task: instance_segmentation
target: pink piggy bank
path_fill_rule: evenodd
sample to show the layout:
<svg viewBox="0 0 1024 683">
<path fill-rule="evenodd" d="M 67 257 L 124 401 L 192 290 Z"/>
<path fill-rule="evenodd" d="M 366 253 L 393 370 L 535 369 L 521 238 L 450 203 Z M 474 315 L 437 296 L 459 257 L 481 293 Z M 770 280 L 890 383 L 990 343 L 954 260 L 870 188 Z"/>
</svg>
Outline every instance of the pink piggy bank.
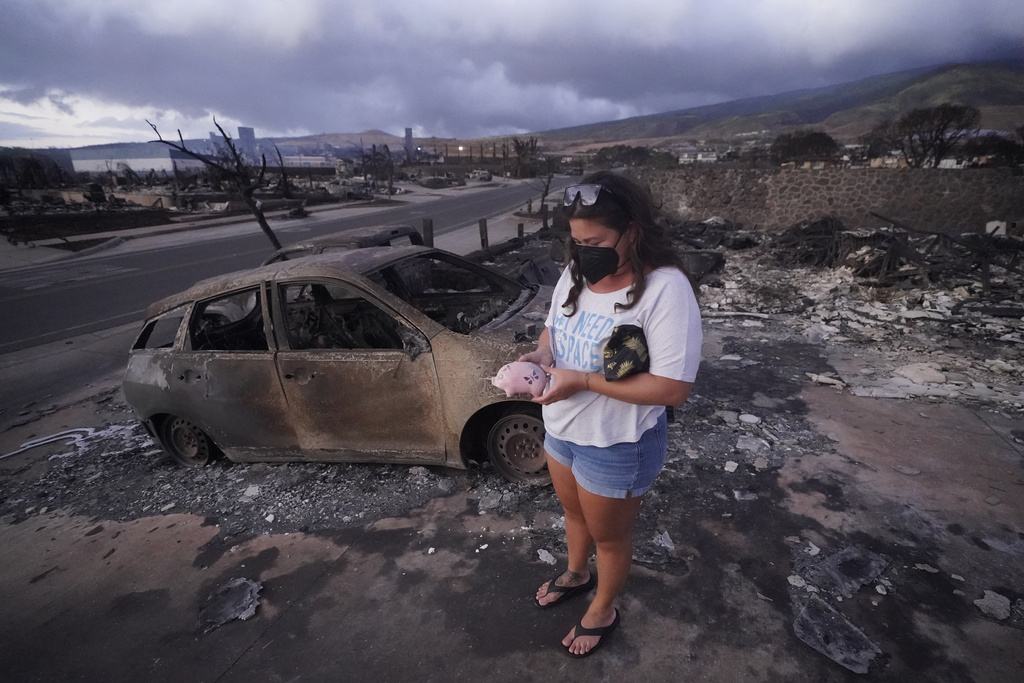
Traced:
<svg viewBox="0 0 1024 683">
<path fill-rule="evenodd" d="M 540 396 L 546 389 L 549 378 L 539 365 L 531 362 L 512 362 L 502 367 L 491 381 L 493 385 L 505 391 L 508 397 L 518 394 L 529 394 L 534 397 Z"/>
</svg>

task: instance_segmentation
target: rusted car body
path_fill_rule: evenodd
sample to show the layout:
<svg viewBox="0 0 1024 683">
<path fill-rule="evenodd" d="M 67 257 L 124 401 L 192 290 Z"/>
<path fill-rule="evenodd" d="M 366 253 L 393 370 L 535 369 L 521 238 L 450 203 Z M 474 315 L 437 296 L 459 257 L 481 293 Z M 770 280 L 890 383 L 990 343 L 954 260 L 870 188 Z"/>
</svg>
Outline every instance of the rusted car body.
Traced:
<svg viewBox="0 0 1024 683">
<path fill-rule="evenodd" d="M 462 468 L 487 455 L 501 473 L 514 480 L 544 482 L 548 480 L 542 449 L 543 426 L 537 404 L 507 397 L 489 381 L 499 368 L 534 347 L 550 300 L 551 288 L 521 283 L 445 251 L 419 246 L 369 248 L 295 259 L 202 281 L 186 291 L 153 304 L 130 356 L 123 384 L 124 397 L 140 419 L 173 457 L 187 465 L 203 465 L 218 450 L 234 461 L 338 461 L 412 463 Z"/>
<path fill-rule="evenodd" d="M 317 254 L 380 246 L 393 246 L 424 245 L 421 234 L 413 227 L 406 225 L 384 225 L 358 228 L 330 234 L 287 245 L 276 251 L 264 261 L 263 265 Z"/>
</svg>

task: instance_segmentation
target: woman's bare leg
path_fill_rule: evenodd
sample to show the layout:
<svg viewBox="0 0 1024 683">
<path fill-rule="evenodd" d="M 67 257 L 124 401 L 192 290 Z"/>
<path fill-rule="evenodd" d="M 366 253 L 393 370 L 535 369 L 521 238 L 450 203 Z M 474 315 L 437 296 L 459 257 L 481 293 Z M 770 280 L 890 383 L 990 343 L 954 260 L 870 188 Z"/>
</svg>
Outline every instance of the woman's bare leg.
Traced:
<svg viewBox="0 0 1024 683">
<path fill-rule="evenodd" d="M 568 570 L 555 581 L 558 586 L 573 586 L 582 584 L 589 580 L 590 574 L 587 566 L 590 550 L 594 542 L 587 525 L 578 495 L 579 488 L 571 469 L 547 456 L 548 467 L 556 493 L 563 507 L 565 518 L 566 537 L 568 549 Z M 543 605 L 557 599 L 558 594 L 547 594 L 548 583 L 544 583 L 537 591 L 537 601 Z"/>
<path fill-rule="evenodd" d="M 597 545 L 597 570 L 600 578 L 595 597 L 586 613 L 580 622 L 584 628 L 597 628 L 610 625 L 615 619 L 614 601 L 623 589 L 632 565 L 632 529 L 641 505 L 642 497 L 621 499 L 602 497 L 578 487 L 577 496 L 585 520 L 585 524 Z M 595 646 L 601 638 L 596 636 L 584 636 L 574 638 L 575 628 L 561 641 L 573 654 L 583 654 Z"/>
</svg>

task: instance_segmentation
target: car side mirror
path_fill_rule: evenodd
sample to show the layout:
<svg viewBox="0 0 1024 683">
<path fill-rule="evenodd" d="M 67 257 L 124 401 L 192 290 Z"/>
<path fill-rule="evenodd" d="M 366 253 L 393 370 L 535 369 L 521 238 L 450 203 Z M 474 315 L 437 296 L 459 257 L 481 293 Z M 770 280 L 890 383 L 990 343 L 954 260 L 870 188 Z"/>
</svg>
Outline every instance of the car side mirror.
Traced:
<svg viewBox="0 0 1024 683">
<path fill-rule="evenodd" d="M 404 349 L 413 362 L 419 355 L 430 352 L 430 345 L 428 340 L 418 332 L 410 329 L 405 329 L 401 334 Z"/>
</svg>

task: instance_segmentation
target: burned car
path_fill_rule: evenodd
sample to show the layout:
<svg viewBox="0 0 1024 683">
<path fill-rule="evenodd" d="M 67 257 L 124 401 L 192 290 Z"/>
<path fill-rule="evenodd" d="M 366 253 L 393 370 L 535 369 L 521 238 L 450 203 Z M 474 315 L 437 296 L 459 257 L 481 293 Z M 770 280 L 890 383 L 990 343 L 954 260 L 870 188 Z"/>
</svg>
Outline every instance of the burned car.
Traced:
<svg viewBox="0 0 1024 683">
<path fill-rule="evenodd" d="M 131 350 L 123 385 L 123 396 L 150 433 L 174 459 L 185 465 L 202 466 L 219 452 L 234 461 L 334 461 L 402 463 L 463 468 L 485 457 L 508 479 L 533 482 L 549 481 L 542 447 L 544 432 L 539 405 L 506 395 L 489 381 L 501 366 L 534 347 L 551 295 L 550 288 L 522 283 L 448 252 L 421 246 L 377 247 L 300 258 L 206 280 L 150 306 L 141 332 Z"/>
<path fill-rule="evenodd" d="M 330 234 L 287 245 L 276 251 L 264 261 L 264 265 L 311 255 L 378 246 L 424 245 L 421 234 L 414 227 L 406 225 L 387 225 L 358 228 Z"/>
</svg>

